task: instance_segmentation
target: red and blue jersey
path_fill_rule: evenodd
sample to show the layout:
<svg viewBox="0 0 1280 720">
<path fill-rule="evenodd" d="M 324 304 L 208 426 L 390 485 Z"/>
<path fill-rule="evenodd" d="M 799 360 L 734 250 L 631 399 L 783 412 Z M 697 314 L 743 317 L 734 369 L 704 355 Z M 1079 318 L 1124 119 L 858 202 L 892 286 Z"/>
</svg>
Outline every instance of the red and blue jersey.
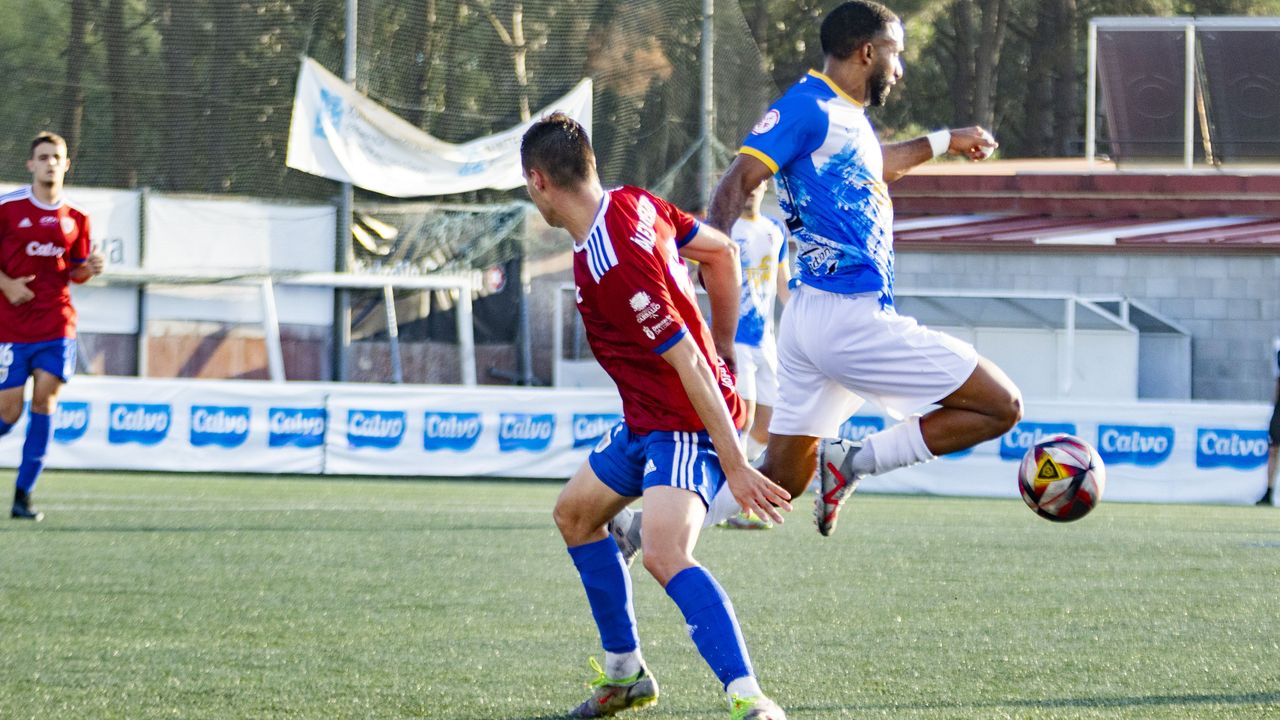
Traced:
<svg viewBox="0 0 1280 720">
<path fill-rule="evenodd" d="M 659 356 L 687 335 L 692 338 L 712 369 L 736 427 L 742 428 L 746 410 L 734 390 L 735 380 L 715 351 L 710 332 L 700 313 L 688 270 L 677 249 L 690 241 L 698 231 L 699 221 L 662 199 L 636 187 L 625 186 L 607 192 L 585 242 L 574 247 L 574 272 L 578 305 L 595 358 L 615 382 L 621 395 L 625 421 L 634 432 L 705 430 L 681 383 L 677 371 Z"/>
<path fill-rule="evenodd" d="M 33 299 L 16 307 L 0 295 L 0 343 L 30 343 L 76 337 L 76 312 L 72 306 L 69 287 L 71 269 L 85 261 L 90 252 L 90 229 L 88 216 L 64 201 L 52 206 L 36 200 L 29 186 L 0 196 L 0 271 L 11 278 L 34 277 L 26 286 L 35 294 Z"/>
</svg>

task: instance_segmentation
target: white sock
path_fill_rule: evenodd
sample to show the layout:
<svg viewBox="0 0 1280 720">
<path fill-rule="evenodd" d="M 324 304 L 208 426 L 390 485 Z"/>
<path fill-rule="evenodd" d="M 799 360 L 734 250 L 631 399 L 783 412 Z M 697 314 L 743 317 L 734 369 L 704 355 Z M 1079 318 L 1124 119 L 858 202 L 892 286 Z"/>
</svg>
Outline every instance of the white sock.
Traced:
<svg viewBox="0 0 1280 720">
<path fill-rule="evenodd" d="M 735 695 L 741 698 L 756 697 L 764 695 L 754 676 L 744 676 L 731 681 L 726 687 L 726 694 L 730 702 Z"/>
<path fill-rule="evenodd" d="M 874 473 L 879 474 L 934 459 L 934 455 L 929 450 L 925 443 L 920 426 L 920 415 L 912 415 L 901 422 L 887 429 L 867 436 L 864 440 L 864 448 L 872 449 L 872 457 L 868 459 L 874 463 Z M 855 467 L 859 463 L 861 452 L 854 456 Z"/>
<path fill-rule="evenodd" d="M 741 508 L 731 492 L 727 482 L 724 482 L 712 499 L 702 526 L 704 528 L 712 527 L 720 522 L 724 521 L 740 512 Z"/>
<path fill-rule="evenodd" d="M 611 679 L 624 679 L 636 674 L 641 668 L 642 657 L 639 649 L 625 653 L 614 653 L 606 651 L 604 669 L 606 676 Z"/>
</svg>

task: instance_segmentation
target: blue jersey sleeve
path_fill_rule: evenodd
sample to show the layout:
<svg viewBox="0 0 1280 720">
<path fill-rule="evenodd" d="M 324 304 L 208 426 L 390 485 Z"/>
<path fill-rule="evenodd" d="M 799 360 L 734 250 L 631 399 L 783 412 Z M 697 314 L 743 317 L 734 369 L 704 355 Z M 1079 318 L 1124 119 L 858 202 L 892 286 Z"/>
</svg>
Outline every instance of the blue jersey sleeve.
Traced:
<svg viewBox="0 0 1280 720">
<path fill-rule="evenodd" d="M 828 117 L 818 106 L 819 99 L 810 93 L 798 93 L 793 91 L 786 94 L 773 104 L 748 135 L 739 152 L 754 157 L 763 162 L 775 173 L 795 159 L 812 153 L 819 148 L 827 133 Z"/>
</svg>

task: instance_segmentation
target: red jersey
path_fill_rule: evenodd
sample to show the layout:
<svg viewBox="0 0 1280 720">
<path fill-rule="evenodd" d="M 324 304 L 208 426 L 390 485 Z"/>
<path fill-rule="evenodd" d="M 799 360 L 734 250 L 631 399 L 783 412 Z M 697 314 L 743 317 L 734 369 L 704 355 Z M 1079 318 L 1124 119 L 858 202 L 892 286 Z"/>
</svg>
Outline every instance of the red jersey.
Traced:
<svg viewBox="0 0 1280 720">
<path fill-rule="evenodd" d="M 88 216 L 64 201 L 54 205 L 47 205 L 36 200 L 29 186 L 0 196 L 0 271 L 12 278 L 35 276 L 26 286 L 35 294 L 33 299 L 16 307 L 0 294 L 0 343 L 29 343 L 75 337 L 76 313 L 71 303 L 69 288 L 71 268 L 84 262 L 90 252 L 90 231 Z"/>
<path fill-rule="evenodd" d="M 574 270 L 578 306 L 594 356 L 617 385 L 621 395 L 625 420 L 633 431 L 698 431 L 706 429 L 682 387 L 677 371 L 659 356 L 686 335 L 691 336 L 713 371 L 736 427 L 743 427 L 746 409 L 736 393 L 734 378 L 715 351 L 710 331 L 701 315 L 687 267 L 678 254 L 678 247 L 690 241 L 699 228 L 698 220 L 642 189 L 627 186 L 607 192 L 585 243 L 574 247 Z"/>
</svg>

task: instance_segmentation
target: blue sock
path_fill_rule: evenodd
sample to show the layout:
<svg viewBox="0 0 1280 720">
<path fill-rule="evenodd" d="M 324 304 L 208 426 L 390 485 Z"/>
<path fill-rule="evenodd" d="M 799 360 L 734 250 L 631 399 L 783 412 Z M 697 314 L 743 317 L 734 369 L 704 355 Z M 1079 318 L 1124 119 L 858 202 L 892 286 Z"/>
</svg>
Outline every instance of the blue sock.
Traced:
<svg viewBox="0 0 1280 720">
<path fill-rule="evenodd" d="M 43 467 L 45 456 L 52 434 L 51 415 L 29 412 L 28 426 L 16 483 L 17 488 L 28 493 L 32 490 Z"/>
<path fill-rule="evenodd" d="M 667 583 L 666 590 L 685 617 L 690 636 L 702 656 L 725 687 L 735 679 L 753 675 L 750 659 L 731 602 L 721 587 L 710 573 L 700 566 L 694 566 L 680 572 Z"/>
<path fill-rule="evenodd" d="M 601 540 L 567 549 L 579 573 L 600 634 L 604 651 L 615 653 L 631 652 L 638 649 L 639 644 L 632 599 L 631 579 L 617 544 L 610 535 Z"/>
<path fill-rule="evenodd" d="M 13 424 L 5 422 L 3 419 L 0 419 L 0 437 L 2 437 L 8 433 L 13 427 Z"/>
</svg>

